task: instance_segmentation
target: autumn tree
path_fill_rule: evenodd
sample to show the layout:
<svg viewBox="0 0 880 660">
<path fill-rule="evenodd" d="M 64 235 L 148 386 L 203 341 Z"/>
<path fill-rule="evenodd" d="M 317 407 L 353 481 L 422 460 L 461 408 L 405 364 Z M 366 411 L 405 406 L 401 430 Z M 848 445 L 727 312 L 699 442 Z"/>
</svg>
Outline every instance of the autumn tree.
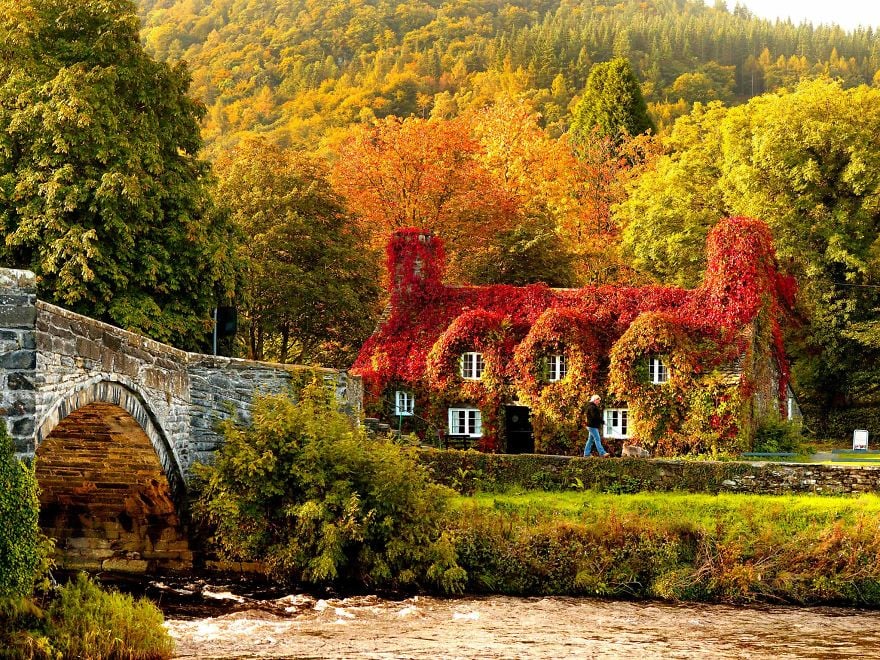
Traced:
<svg viewBox="0 0 880 660">
<path fill-rule="evenodd" d="M 245 268 L 240 313 L 248 358 L 344 367 L 350 365 L 360 345 L 374 328 L 378 290 L 377 258 L 364 247 L 364 234 L 345 209 L 342 199 L 332 191 L 324 163 L 300 151 L 281 148 L 260 139 L 248 139 L 216 162 L 218 201 L 230 211 L 233 220 L 245 239 L 239 250 Z"/>
<path fill-rule="evenodd" d="M 215 213 L 206 185 L 210 167 L 196 155 L 202 144 L 198 127 L 204 108 L 187 95 L 189 78 L 185 67 L 157 63 L 144 53 L 138 37 L 139 23 L 131 1 L 0 0 L 0 175 L 0 223 L 5 241 L 0 251 L 6 264 L 36 271 L 41 297 L 125 328 L 188 347 L 198 347 L 210 330 L 210 310 L 225 299 L 233 282 L 232 231 L 222 214 Z"/>
<path fill-rule="evenodd" d="M 559 231 L 564 219 L 572 210 L 571 186 L 575 160 L 564 142 L 550 138 L 539 124 L 539 117 L 525 101 L 506 98 L 485 108 L 474 116 L 473 132 L 479 143 L 477 158 L 492 186 L 484 192 L 494 191 L 495 211 L 503 215 L 501 229 L 494 235 L 480 254 L 474 256 L 467 265 L 469 280 L 485 284 L 502 283 L 519 285 L 541 281 L 553 286 L 572 286 L 574 282 L 574 253 Z"/>
<path fill-rule="evenodd" d="M 589 138 L 595 127 L 599 127 L 599 135 L 619 142 L 627 136 L 635 136 L 650 130 L 656 132 L 654 124 L 648 114 L 647 107 L 639 84 L 628 60 L 624 58 L 616 58 L 607 62 L 594 65 L 590 72 L 585 89 L 574 111 L 571 127 L 571 138 L 577 145 Z"/>
<path fill-rule="evenodd" d="M 382 249 L 393 230 L 404 227 L 418 227 L 434 231 L 446 241 L 450 260 L 450 274 L 454 279 L 461 273 L 461 264 L 484 247 L 488 239 L 496 233 L 504 216 L 495 203 L 492 186 L 477 158 L 479 145 L 465 119 L 442 120 L 404 119 L 389 117 L 370 126 L 355 128 L 339 149 L 333 170 L 333 185 L 346 199 L 352 211 L 356 213 L 373 249 Z"/>
<path fill-rule="evenodd" d="M 602 284 L 611 282 L 633 284 L 645 281 L 620 254 L 621 228 L 611 210 L 626 199 L 628 183 L 650 170 L 661 150 L 661 145 L 653 136 L 646 134 L 633 137 L 625 135 L 619 141 L 603 134 L 599 127 L 595 126 L 592 131 L 570 147 L 573 154 L 569 176 L 572 209 L 561 218 L 559 228 L 560 234 L 576 255 L 576 276 L 580 283 Z"/>
</svg>

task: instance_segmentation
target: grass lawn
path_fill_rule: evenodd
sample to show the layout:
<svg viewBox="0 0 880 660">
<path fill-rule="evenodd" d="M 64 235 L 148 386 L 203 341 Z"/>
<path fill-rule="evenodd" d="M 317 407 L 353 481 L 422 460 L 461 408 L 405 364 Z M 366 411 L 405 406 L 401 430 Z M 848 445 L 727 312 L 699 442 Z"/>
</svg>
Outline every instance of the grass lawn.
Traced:
<svg viewBox="0 0 880 660">
<path fill-rule="evenodd" d="M 457 497 L 455 504 L 457 508 L 508 513 L 527 520 L 562 519 L 589 524 L 607 519 L 610 514 L 623 518 L 640 518 L 647 521 L 681 523 L 708 530 L 724 529 L 727 537 L 771 530 L 775 533 L 800 532 L 812 526 L 823 527 L 838 522 L 846 526 L 857 525 L 860 519 L 880 517 L 880 496 L 869 494 L 856 497 L 800 495 L 775 496 L 763 495 L 725 494 L 720 495 L 658 492 L 619 495 L 586 491 L 558 492 L 530 491 L 513 491 L 505 494 L 489 494 L 479 493 L 472 497 Z"/>
</svg>

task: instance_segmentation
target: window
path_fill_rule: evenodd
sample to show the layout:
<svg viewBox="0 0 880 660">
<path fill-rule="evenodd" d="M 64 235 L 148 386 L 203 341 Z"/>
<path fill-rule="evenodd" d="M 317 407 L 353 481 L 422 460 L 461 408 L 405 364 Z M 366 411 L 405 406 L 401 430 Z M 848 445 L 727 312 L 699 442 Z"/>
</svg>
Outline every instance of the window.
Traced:
<svg viewBox="0 0 880 660">
<path fill-rule="evenodd" d="M 449 411 L 449 431 L 450 435 L 466 435 L 472 437 L 481 437 L 482 433 L 481 428 L 481 411 L 477 409 L 467 408 L 451 408 Z"/>
<path fill-rule="evenodd" d="M 460 364 L 460 374 L 463 379 L 470 380 L 480 380 L 483 374 L 484 368 L 484 360 L 482 354 L 477 352 L 467 352 L 462 354 Z"/>
<path fill-rule="evenodd" d="M 567 373 L 567 362 L 566 357 L 563 353 L 559 355 L 553 355 L 549 356 L 548 365 L 549 363 L 549 382 L 557 382 L 563 380 Z"/>
<path fill-rule="evenodd" d="M 656 384 L 666 383 L 668 380 L 668 370 L 662 359 L 659 357 L 651 357 L 649 361 L 649 375 L 651 383 Z"/>
<path fill-rule="evenodd" d="M 630 438 L 628 424 L 628 409 L 607 409 L 604 411 L 605 429 L 605 436 L 611 438 Z"/>
<path fill-rule="evenodd" d="M 412 393 L 404 391 L 397 391 L 395 398 L 395 415 L 402 416 L 412 416 L 414 409 L 414 397 Z"/>
</svg>

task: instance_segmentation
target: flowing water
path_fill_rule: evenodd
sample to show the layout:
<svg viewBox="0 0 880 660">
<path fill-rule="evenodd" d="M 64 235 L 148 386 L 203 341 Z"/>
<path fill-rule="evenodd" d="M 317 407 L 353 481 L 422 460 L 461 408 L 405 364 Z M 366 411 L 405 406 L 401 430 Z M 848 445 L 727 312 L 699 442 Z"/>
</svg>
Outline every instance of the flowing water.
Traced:
<svg viewBox="0 0 880 660">
<path fill-rule="evenodd" d="M 197 588 L 198 605 L 170 597 L 160 601 L 181 658 L 640 658 L 880 658 L 880 612 L 838 608 L 752 607 L 612 601 L 560 597 L 552 598 L 472 597 L 447 599 L 419 596 L 396 601 L 372 596 L 322 599 L 302 594 L 279 597 L 247 597 L 205 586 Z M 177 595 L 194 591 L 176 588 Z"/>
</svg>

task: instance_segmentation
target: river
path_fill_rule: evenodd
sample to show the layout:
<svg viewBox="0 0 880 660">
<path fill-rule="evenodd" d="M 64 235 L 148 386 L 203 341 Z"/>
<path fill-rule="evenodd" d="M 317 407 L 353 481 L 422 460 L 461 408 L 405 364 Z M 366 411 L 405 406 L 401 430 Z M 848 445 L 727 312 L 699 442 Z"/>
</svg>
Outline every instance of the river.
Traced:
<svg viewBox="0 0 880 660">
<path fill-rule="evenodd" d="M 880 612 L 826 607 L 806 608 L 759 606 L 750 607 L 613 601 L 573 598 L 460 597 L 447 599 L 419 596 L 396 601 L 372 596 L 322 599 L 303 594 L 269 598 L 240 596 L 214 587 L 199 588 L 200 606 L 160 599 L 180 658 L 493 658 L 774 658 L 880 658 Z"/>
</svg>

